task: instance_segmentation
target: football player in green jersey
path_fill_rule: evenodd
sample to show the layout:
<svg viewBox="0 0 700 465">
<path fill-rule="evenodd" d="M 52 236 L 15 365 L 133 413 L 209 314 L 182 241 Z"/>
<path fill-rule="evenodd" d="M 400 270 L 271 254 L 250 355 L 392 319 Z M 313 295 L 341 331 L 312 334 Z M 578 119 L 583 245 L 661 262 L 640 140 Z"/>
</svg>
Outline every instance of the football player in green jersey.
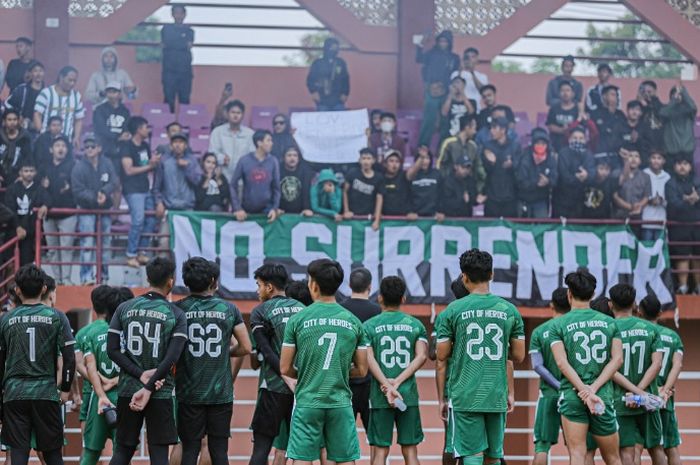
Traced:
<svg viewBox="0 0 700 465">
<path fill-rule="evenodd" d="M 537 405 L 534 429 L 535 457 L 532 465 L 546 465 L 548 461 L 548 455 L 552 445 L 557 443 L 561 424 L 558 408 L 558 402 L 561 374 L 557 366 L 550 348 L 550 327 L 557 318 L 569 312 L 571 308 L 568 299 L 566 288 L 561 287 L 553 290 L 550 306 L 553 311 L 553 318 L 541 324 L 532 332 L 529 351 L 532 368 L 540 377 L 540 394 Z"/>
<path fill-rule="evenodd" d="M 649 293 L 639 304 L 640 315 L 647 320 L 656 324 L 660 333 L 661 349 L 663 356 L 661 369 L 657 381 L 659 388 L 659 395 L 667 402 L 660 412 L 663 434 L 663 445 L 669 465 L 681 465 L 678 447 L 681 443 L 679 429 L 674 406 L 674 387 L 682 368 L 684 349 L 681 339 L 677 332 L 659 323 L 661 311 L 661 304 L 655 295 Z"/>
<path fill-rule="evenodd" d="M 254 308 L 251 314 L 250 323 L 258 354 L 262 355 L 261 373 L 266 387 L 260 391 L 251 425 L 254 445 L 249 465 L 266 465 L 274 439 L 280 433 L 280 426 L 284 423 L 288 428 L 291 422 L 292 412 L 294 404 L 294 380 L 281 375 L 279 360 L 286 325 L 290 318 L 305 308 L 300 302 L 286 297 L 285 290 L 289 278 L 284 265 L 269 263 L 261 266 L 254 272 L 259 300 L 263 303 Z"/>
<path fill-rule="evenodd" d="M 369 444 L 375 448 L 373 465 L 385 465 L 392 442 L 394 424 L 397 431 L 397 443 L 401 445 L 401 449 L 406 465 L 419 465 L 417 446 L 424 439 L 420 417 L 418 391 L 415 376 L 416 371 L 420 369 L 427 359 L 427 335 L 424 325 L 416 318 L 402 312 L 399 307 L 405 302 L 406 285 L 404 281 L 396 276 L 387 276 L 381 280 L 378 300 L 382 309 L 382 313 L 366 321 L 363 326 L 370 345 L 368 352 L 369 369 L 373 376 L 370 394 L 370 418 L 368 436 Z M 402 411 L 389 404 L 384 393 L 388 391 L 398 391 L 398 397 L 402 400 L 405 407 Z"/>
<path fill-rule="evenodd" d="M 139 442 L 141 428 L 145 420 L 148 431 L 148 446 L 151 465 L 164 465 L 168 464 L 168 446 L 177 442 L 177 433 L 173 411 L 174 405 L 172 396 L 174 381 L 171 371 L 181 354 L 187 341 L 187 321 L 184 312 L 166 299 L 174 285 L 175 264 L 169 259 L 158 257 L 151 260 L 145 268 L 150 287 L 146 293 L 120 305 L 111 321 L 108 336 L 108 356 L 120 367 L 120 378 L 118 388 L 117 411 L 119 420 L 116 435 L 116 447 L 109 465 L 128 465 Z M 156 391 L 156 382 L 165 379 L 162 389 Z"/>
<path fill-rule="evenodd" d="M 572 310 L 554 321 L 550 328 L 550 346 L 557 365 L 562 374 L 559 405 L 563 430 L 569 452 L 571 465 L 584 465 L 587 451 L 586 437 L 589 430 L 593 434 L 606 465 L 621 465 L 616 419 L 613 404 L 613 388 L 611 379 L 622 364 L 622 344 L 620 334 L 613 319 L 595 310 L 590 309 L 590 302 L 595 292 L 596 278 L 584 269 L 566 275 L 565 282 L 568 288 L 568 298 Z"/>
<path fill-rule="evenodd" d="M 60 402 L 68 400 L 75 369 L 74 339 L 70 325 L 64 313 L 41 303 L 41 296 L 46 287 L 44 280 L 45 273 L 33 264 L 20 267 L 15 276 L 17 292 L 22 304 L 0 321 L 0 381 L 3 387 L 3 422 L 2 435 L 3 443 L 11 447 L 12 464 L 27 465 L 33 434 L 36 438 L 36 449 L 42 452 L 48 465 L 62 465 L 63 425 Z M 60 352 L 62 359 L 60 397 L 56 387 L 57 360 Z"/>
<path fill-rule="evenodd" d="M 215 296 L 220 274 L 219 265 L 200 257 L 192 257 L 182 265 L 182 277 L 191 294 L 175 304 L 186 314 L 189 342 L 177 366 L 176 379 L 178 430 L 182 445 L 182 465 L 196 465 L 200 451 L 202 439 L 206 436 L 212 465 L 228 465 L 228 442 L 232 415 L 233 385 L 230 357 L 243 357 L 251 352 L 251 342 L 240 312 L 236 306 Z M 233 337 L 235 348 L 231 353 L 229 349 Z"/>
<path fill-rule="evenodd" d="M 438 341 L 437 350 L 437 359 L 444 363 L 450 356 L 449 397 L 449 412 L 448 427 L 450 434 L 448 447 L 463 464 L 476 465 L 498 463 L 503 456 L 503 444 L 506 414 L 511 404 L 509 397 L 508 358 L 520 363 L 525 357 L 525 340 L 523 320 L 515 307 L 505 300 L 490 293 L 489 283 L 493 276 L 493 259 L 489 253 L 476 249 L 471 249 L 460 256 L 460 267 L 464 284 L 469 292 L 468 296 L 451 303 L 438 317 L 436 323 Z M 436 371 L 436 380 L 441 413 L 444 407 L 446 371 L 442 363 Z"/>
<path fill-rule="evenodd" d="M 107 355 L 107 339 L 109 322 L 120 304 L 134 297 L 133 293 L 127 288 L 113 288 L 102 284 L 93 290 L 93 307 L 103 309 L 102 318 L 92 323 L 92 329 L 83 341 L 83 353 L 89 381 L 93 389 L 85 400 L 88 408 L 83 439 L 83 454 L 79 465 L 96 465 L 108 438 L 114 443 L 114 429 L 108 425 L 104 415 L 104 410 L 114 406 L 117 401 L 117 392 L 116 388 L 119 374 L 119 369 Z"/>
<path fill-rule="evenodd" d="M 281 374 L 298 380 L 295 390 L 295 406 L 292 419 L 288 449 L 288 455 L 296 465 L 310 465 L 313 460 L 317 460 L 322 443 L 326 446 L 328 460 L 341 464 L 354 463 L 360 456 L 360 452 L 352 406 L 349 377 L 364 377 L 367 373 L 367 342 L 359 319 L 336 302 L 335 295 L 344 278 L 344 271 L 338 262 L 327 259 L 319 259 L 308 264 L 309 289 L 315 303 L 290 318 L 286 325 L 280 361 Z"/>
<path fill-rule="evenodd" d="M 640 444 L 647 449 L 654 465 L 665 465 L 667 461 L 661 444 L 663 440 L 660 411 L 647 411 L 633 403 L 626 403 L 624 398 L 628 392 L 643 396 L 647 393 L 658 395 L 657 378 L 661 369 L 663 356 L 658 327 L 650 322 L 633 316 L 635 306 L 636 292 L 632 285 L 620 283 L 613 286 L 609 291 L 610 300 L 618 329 L 620 330 L 623 350 L 623 365 L 614 376 L 615 388 L 615 406 L 620 438 L 620 453 L 623 465 L 633 465 L 635 461 L 635 445 Z"/>
</svg>

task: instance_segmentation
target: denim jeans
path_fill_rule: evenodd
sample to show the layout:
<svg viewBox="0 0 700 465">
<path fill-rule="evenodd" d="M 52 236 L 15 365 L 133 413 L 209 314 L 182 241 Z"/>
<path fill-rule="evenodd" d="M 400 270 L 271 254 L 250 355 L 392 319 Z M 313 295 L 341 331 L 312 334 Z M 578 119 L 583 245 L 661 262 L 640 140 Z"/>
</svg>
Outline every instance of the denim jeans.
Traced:
<svg viewBox="0 0 700 465">
<path fill-rule="evenodd" d="M 80 236 L 80 260 L 82 264 L 80 268 L 80 281 L 82 285 L 88 282 L 96 282 L 96 275 L 95 259 L 96 253 L 91 248 L 95 247 L 96 241 L 96 236 Z M 111 252 L 108 247 L 111 247 L 111 227 L 112 221 L 110 215 L 102 215 L 100 222 L 100 226 L 102 234 L 101 245 L 103 249 L 102 255 L 101 278 L 101 282 L 107 282 L 108 278 L 108 265 L 111 259 Z M 78 232 L 83 233 L 96 233 L 97 215 L 80 215 L 78 218 Z"/>
<path fill-rule="evenodd" d="M 339 103 L 333 104 L 326 104 L 318 103 L 316 104 L 317 110 L 318 111 L 342 111 L 346 109 L 344 103 L 340 102 Z"/>
<path fill-rule="evenodd" d="M 47 253 L 47 262 L 51 264 L 52 272 L 58 284 L 71 285 L 72 265 L 68 264 L 55 265 L 59 262 L 64 263 L 73 262 L 74 250 L 67 247 L 74 247 L 77 219 L 76 215 L 63 218 L 45 218 L 43 224 L 44 231 L 48 233 L 64 233 L 60 236 L 49 235 L 45 236 L 47 245 L 50 248 Z M 55 247 L 63 247 L 56 251 Z"/>
<path fill-rule="evenodd" d="M 429 86 L 426 86 L 424 97 L 423 118 L 419 133 L 419 144 L 429 146 L 431 142 L 433 135 L 438 128 L 437 127 L 440 117 L 440 110 L 446 96 L 436 97 L 432 96 L 428 90 Z"/>
<path fill-rule="evenodd" d="M 549 204 L 548 200 L 541 200 L 539 201 L 530 202 L 522 201 L 520 203 L 520 216 L 526 218 L 550 218 L 549 209 Z"/>
<path fill-rule="evenodd" d="M 151 237 L 141 235 L 144 233 L 154 233 L 156 225 L 156 218 L 152 216 L 145 217 L 145 211 L 151 211 L 155 209 L 154 197 L 149 193 L 131 193 L 124 196 L 129 207 L 131 219 L 131 226 L 129 230 L 128 237 L 126 256 L 131 258 L 136 256 L 139 249 L 143 249 L 149 246 Z"/>
<path fill-rule="evenodd" d="M 656 241 L 661 235 L 664 229 L 642 228 L 641 233 L 641 239 L 644 241 Z"/>
</svg>

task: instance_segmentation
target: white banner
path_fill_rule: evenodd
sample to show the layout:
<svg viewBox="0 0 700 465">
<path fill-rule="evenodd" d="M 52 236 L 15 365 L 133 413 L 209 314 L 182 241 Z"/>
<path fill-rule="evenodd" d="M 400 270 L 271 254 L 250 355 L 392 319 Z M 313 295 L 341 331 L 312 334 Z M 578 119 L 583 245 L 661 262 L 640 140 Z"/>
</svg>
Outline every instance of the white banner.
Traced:
<svg viewBox="0 0 700 465">
<path fill-rule="evenodd" d="M 359 150 L 367 146 L 367 138 L 366 131 L 369 126 L 367 109 L 360 110 L 324 112 L 315 112 L 293 113 L 291 117 L 291 127 L 295 129 L 294 137 L 300 148 L 304 159 L 311 162 L 328 163 L 353 163 L 359 161 Z"/>
</svg>

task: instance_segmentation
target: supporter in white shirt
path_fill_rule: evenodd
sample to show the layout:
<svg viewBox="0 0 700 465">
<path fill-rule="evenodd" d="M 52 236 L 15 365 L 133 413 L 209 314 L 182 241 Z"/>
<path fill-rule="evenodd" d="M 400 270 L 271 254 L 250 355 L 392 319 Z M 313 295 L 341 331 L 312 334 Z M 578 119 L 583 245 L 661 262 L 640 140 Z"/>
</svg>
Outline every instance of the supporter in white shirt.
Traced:
<svg viewBox="0 0 700 465">
<path fill-rule="evenodd" d="M 239 160 L 245 155 L 256 150 L 253 141 L 253 130 L 241 124 L 243 120 L 245 109 L 245 105 L 239 100 L 233 100 L 226 105 L 225 110 L 225 115 L 228 122 L 213 129 L 210 136 L 209 152 L 216 154 L 218 164 L 222 167 L 222 171 L 227 180 L 231 180 L 236 166 Z"/>
<path fill-rule="evenodd" d="M 651 196 L 649 201 L 642 211 L 642 221 L 666 221 L 666 212 L 665 185 L 669 181 L 670 177 L 669 173 L 664 170 L 665 156 L 658 150 L 652 150 L 648 162 L 649 166 L 643 170 L 651 178 Z M 656 240 L 664 229 L 664 225 L 660 224 L 642 225 L 642 240 Z"/>
<path fill-rule="evenodd" d="M 463 58 L 463 65 L 461 70 L 452 72 L 451 79 L 457 76 L 461 76 L 465 81 L 465 95 L 476 107 L 477 112 L 481 110 L 482 105 L 481 101 L 480 88 L 488 83 L 488 75 L 475 70 L 479 60 L 479 51 L 473 47 L 469 47 L 464 51 Z"/>
<path fill-rule="evenodd" d="M 65 66 L 59 72 L 57 83 L 43 89 L 36 98 L 34 110 L 34 125 L 41 133 L 47 130 L 51 117 L 58 116 L 63 119 L 63 134 L 69 138 L 76 149 L 80 147 L 82 126 L 85 111 L 80 93 L 75 88 L 78 77 L 78 72 L 73 66 Z"/>
</svg>

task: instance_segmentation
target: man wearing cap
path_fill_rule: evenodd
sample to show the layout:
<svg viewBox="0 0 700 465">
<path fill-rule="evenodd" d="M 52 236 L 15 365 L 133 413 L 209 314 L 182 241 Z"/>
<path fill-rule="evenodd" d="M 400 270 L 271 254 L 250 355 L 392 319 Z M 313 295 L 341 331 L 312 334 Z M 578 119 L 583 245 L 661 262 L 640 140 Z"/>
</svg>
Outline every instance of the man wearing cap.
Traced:
<svg viewBox="0 0 700 465">
<path fill-rule="evenodd" d="M 578 103 L 582 102 L 583 92 L 583 88 L 581 83 L 575 79 L 572 75 L 575 65 L 575 61 L 573 55 L 568 55 L 563 58 L 561 66 L 562 74 L 551 79 L 548 84 L 546 92 L 546 103 L 548 107 L 551 107 L 558 103 L 560 98 L 559 95 L 560 84 L 562 81 L 566 81 L 570 82 L 574 93 L 574 102 Z"/>
<path fill-rule="evenodd" d="M 436 166 L 444 176 L 449 176 L 452 172 L 452 167 L 458 159 L 465 157 L 471 160 L 473 165 L 473 175 L 475 179 L 478 192 L 481 194 L 486 176 L 486 174 L 478 153 L 478 146 L 474 140 L 476 134 L 477 124 L 475 115 L 471 114 L 467 114 L 460 118 L 460 132 L 455 136 L 445 139 L 441 145 Z"/>
<path fill-rule="evenodd" d="M 620 146 L 616 143 L 615 132 L 615 128 L 626 121 L 626 116 L 622 111 L 618 109 L 618 88 L 613 85 L 608 85 L 603 90 L 603 105 L 595 111 L 591 113 L 590 117 L 596 125 L 599 133 L 599 141 L 596 150 L 597 153 L 605 152 L 610 153 L 617 152 Z M 613 169 L 620 167 L 613 163 Z"/>
<path fill-rule="evenodd" d="M 130 139 L 130 135 L 126 129 L 126 123 L 130 116 L 130 112 L 122 102 L 122 86 L 120 82 L 116 81 L 111 81 L 106 85 L 105 92 L 105 100 L 94 108 L 93 119 L 94 137 L 96 137 L 102 147 L 102 154 L 110 158 L 113 164 L 119 163 L 118 150 L 117 144 L 121 141 L 126 141 Z"/>
<path fill-rule="evenodd" d="M 507 136 L 508 122 L 506 118 L 499 117 L 492 120 L 491 125 L 491 139 L 484 144 L 481 156 L 487 176 L 484 191 L 486 196 L 484 213 L 486 217 L 517 217 L 517 205 L 515 179 L 514 174 L 515 164 L 520 158 L 520 147 L 510 143 Z"/>
<path fill-rule="evenodd" d="M 598 65 L 597 70 L 598 83 L 589 88 L 586 95 L 586 112 L 590 113 L 590 112 L 594 111 L 603 106 L 602 96 L 604 88 L 610 85 L 610 80 L 613 75 L 613 72 L 610 66 L 606 63 L 602 63 Z M 618 107 L 621 100 L 621 96 L 618 88 Z"/>
<path fill-rule="evenodd" d="M 515 175 L 521 217 L 532 218 L 549 218 L 550 196 L 552 189 L 556 186 L 558 175 L 557 168 L 557 161 L 552 154 L 547 133 L 543 128 L 534 128 L 531 134 L 531 144 L 516 166 Z"/>
<path fill-rule="evenodd" d="M 473 207 L 476 203 L 477 195 L 477 190 L 476 181 L 473 172 L 473 161 L 467 156 L 461 155 L 451 167 L 451 172 L 443 177 L 442 211 L 446 217 L 471 217 L 473 212 Z"/>
<path fill-rule="evenodd" d="M 107 157 L 103 156 L 101 143 L 93 133 L 87 133 L 83 140 L 83 147 L 84 155 L 75 165 L 71 173 L 73 196 L 78 208 L 88 210 L 108 210 L 113 206 L 112 195 L 118 186 L 118 176 L 112 163 Z M 96 240 L 94 236 L 80 235 L 80 285 L 91 285 L 96 283 L 95 262 L 95 251 L 91 249 L 95 246 Z M 108 264 L 111 258 L 111 216 L 102 214 L 99 218 L 99 225 L 102 235 L 101 241 L 102 249 L 102 263 L 101 282 L 108 282 Z M 98 220 L 97 215 L 91 214 L 78 215 L 78 233 L 95 234 Z"/>
</svg>

